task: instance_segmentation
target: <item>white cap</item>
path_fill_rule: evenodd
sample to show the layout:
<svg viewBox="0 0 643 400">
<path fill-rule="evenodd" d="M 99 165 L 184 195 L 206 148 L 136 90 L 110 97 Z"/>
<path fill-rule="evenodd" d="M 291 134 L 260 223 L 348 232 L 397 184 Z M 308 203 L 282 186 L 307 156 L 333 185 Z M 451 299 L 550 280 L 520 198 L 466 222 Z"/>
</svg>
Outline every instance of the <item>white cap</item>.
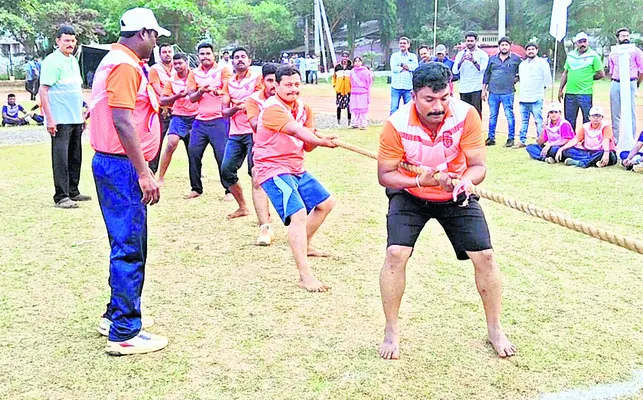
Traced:
<svg viewBox="0 0 643 400">
<path fill-rule="evenodd" d="M 435 49 L 435 54 L 446 54 L 446 47 L 442 44 L 438 45 L 437 45 Z"/>
<path fill-rule="evenodd" d="M 562 112 L 562 106 L 560 103 L 556 102 L 552 103 L 551 103 L 548 109 L 548 113 L 551 112 Z"/>
<path fill-rule="evenodd" d="M 589 39 L 588 35 L 584 32 L 579 32 L 574 38 L 574 43 L 578 42 L 579 41 L 584 39 L 585 40 L 589 40 Z"/>
<path fill-rule="evenodd" d="M 159 26 L 158 22 L 152 10 L 145 8 L 134 8 L 125 12 L 122 16 L 120 22 L 121 32 L 136 32 L 142 29 L 153 30 L 157 32 L 159 36 L 165 36 L 169 37 L 171 35 L 170 31 Z"/>
<path fill-rule="evenodd" d="M 604 113 L 602 108 L 598 106 L 594 106 L 590 109 L 589 114 L 590 116 L 597 115 L 604 116 Z"/>
</svg>

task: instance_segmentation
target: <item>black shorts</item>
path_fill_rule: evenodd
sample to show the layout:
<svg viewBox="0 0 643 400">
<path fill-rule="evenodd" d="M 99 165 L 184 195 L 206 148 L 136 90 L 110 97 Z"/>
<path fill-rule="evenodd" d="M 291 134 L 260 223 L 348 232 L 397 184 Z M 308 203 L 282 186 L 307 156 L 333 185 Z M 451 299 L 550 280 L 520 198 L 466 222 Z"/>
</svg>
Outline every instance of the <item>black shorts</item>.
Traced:
<svg viewBox="0 0 643 400">
<path fill-rule="evenodd" d="M 488 226 L 483 212 L 478 202 L 478 197 L 471 195 L 467 207 L 461 207 L 462 201 L 432 202 L 426 201 L 416 197 L 403 190 L 386 189 L 386 193 L 389 200 L 389 210 L 387 216 L 387 247 L 394 245 L 413 247 L 426 223 L 432 218 L 436 219 L 443 228 L 451 243 L 459 260 L 468 260 L 467 250 L 473 252 L 487 250 L 492 248 Z"/>
</svg>

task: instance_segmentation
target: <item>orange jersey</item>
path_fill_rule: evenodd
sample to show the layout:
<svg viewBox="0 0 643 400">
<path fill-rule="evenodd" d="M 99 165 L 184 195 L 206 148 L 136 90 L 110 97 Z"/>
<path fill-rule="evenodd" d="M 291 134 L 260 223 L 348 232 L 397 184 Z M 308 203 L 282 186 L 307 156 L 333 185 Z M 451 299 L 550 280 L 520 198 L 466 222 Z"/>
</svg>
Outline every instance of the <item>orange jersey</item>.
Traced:
<svg viewBox="0 0 643 400">
<path fill-rule="evenodd" d="M 175 100 L 172 106 L 172 115 L 179 116 L 195 116 L 198 111 L 198 103 L 192 103 L 188 96 Z M 187 90 L 187 81 L 192 71 L 188 71 L 188 73 L 184 79 L 180 78 L 176 72 L 171 77 L 165 86 L 162 95 L 165 97 L 169 97 L 177 94 L 184 90 Z"/>
<path fill-rule="evenodd" d="M 290 122 L 295 121 L 305 127 L 314 130 L 314 116 L 309 107 L 299 100 L 290 105 L 285 103 L 277 96 L 272 96 L 265 102 L 265 106 L 259 117 L 257 132 L 254 137 L 253 154 L 257 182 L 262 183 L 275 176 L 286 173 L 291 174 L 301 174 L 305 172 L 304 165 L 304 142 L 297 138 L 282 132 L 284 126 Z"/>
<path fill-rule="evenodd" d="M 253 76 L 251 71 L 247 71 L 246 77 L 240 79 L 237 73 L 225 83 L 223 89 L 224 94 L 228 95 L 231 101 L 230 105 L 231 107 L 237 104 L 246 102 L 255 91 L 262 87 L 261 76 Z M 237 112 L 231 117 L 230 126 L 230 135 L 252 134 L 253 130 L 248 121 L 249 119 L 246 112 Z"/>
<path fill-rule="evenodd" d="M 468 168 L 463 150 L 485 148 L 484 139 L 480 117 L 475 109 L 466 103 L 452 98 L 448 107 L 442 124 L 439 128 L 436 137 L 432 138 L 429 130 L 422 126 L 413 101 L 400 108 L 397 112 L 390 116 L 381 133 L 378 158 L 398 162 L 406 162 L 413 165 L 430 167 L 440 171 L 446 171 L 462 174 Z M 431 201 L 447 201 L 452 199 L 452 193 L 444 191 L 440 186 L 433 187 L 411 188 L 405 189 L 414 196 Z M 415 175 L 400 168 L 399 172 L 411 176 Z"/>
<path fill-rule="evenodd" d="M 206 71 L 200 66 L 192 71 L 187 80 L 188 91 L 193 92 L 202 87 L 208 86 L 220 92 L 223 88 L 224 82 L 228 80 L 230 76 L 230 72 L 227 68 L 223 68 L 214 66 Z M 207 92 L 202 95 L 198 102 L 198 112 L 196 119 L 204 121 L 209 121 L 222 117 L 222 98 L 221 94 L 215 94 L 212 92 Z"/>
<path fill-rule="evenodd" d="M 120 44 L 113 44 L 109 53 L 104 57 L 96 71 L 92 89 L 90 140 L 92 147 L 97 151 L 112 154 L 126 154 L 114 125 L 112 114 L 112 108 L 120 108 L 133 110 L 132 116 L 135 132 L 138 136 L 142 151 L 146 161 L 152 160 L 156 155 L 159 149 L 160 139 L 160 128 L 158 114 L 158 104 L 156 94 L 145 76 L 141 61 L 132 50 Z"/>
</svg>

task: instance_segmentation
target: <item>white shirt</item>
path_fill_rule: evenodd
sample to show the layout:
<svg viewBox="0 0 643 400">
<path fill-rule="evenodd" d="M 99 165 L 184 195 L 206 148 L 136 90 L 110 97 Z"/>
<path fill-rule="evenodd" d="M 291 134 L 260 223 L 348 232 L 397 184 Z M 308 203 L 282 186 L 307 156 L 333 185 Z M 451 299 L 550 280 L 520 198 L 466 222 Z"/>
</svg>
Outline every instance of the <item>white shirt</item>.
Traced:
<svg viewBox="0 0 643 400">
<path fill-rule="evenodd" d="M 466 48 L 460 51 L 456 56 L 452 70 L 454 74 L 460 74 L 459 87 L 459 93 L 470 93 L 482 90 L 482 85 L 484 74 L 488 64 L 489 57 L 486 52 L 477 47 L 471 52 Z M 459 65 L 465 53 L 472 53 L 473 60 L 477 62 L 479 66 L 479 71 L 472 62 L 468 60 L 463 62 L 461 66 Z"/>
<path fill-rule="evenodd" d="M 520 89 L 519 102 L 530 103 L 544 100 L 544 91 L 545 87 L 550 87 L 552 83 L 552 77 L 549 65 L 545 60 L 539 57 L 532 58 L 534 59 L 527 58 L 519 64 Z"/>
<path fill-rule="evenodd" d="M 219 66 L 220 64 L 222 67 L 226 67 L 231 71 L 229 72 L 234 72 L 234 67 L 232 59 L 228 59 L 228 61 L 227 61 L 223 58 L 221 58 L 219 62 Z"/>
</svg>

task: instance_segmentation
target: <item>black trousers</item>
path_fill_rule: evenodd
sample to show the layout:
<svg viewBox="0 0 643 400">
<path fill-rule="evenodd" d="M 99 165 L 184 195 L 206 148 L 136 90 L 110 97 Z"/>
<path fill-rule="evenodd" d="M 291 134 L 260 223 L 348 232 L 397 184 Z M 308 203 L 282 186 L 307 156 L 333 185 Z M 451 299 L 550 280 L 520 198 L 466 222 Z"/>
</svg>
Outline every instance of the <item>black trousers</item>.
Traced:
<svg viewBox="0 0 643 400">
<path fill-rule="evenodd" d="M 168 112 L 167 117 L 163 117 L 163 113 L 159 113 L 160 124 L 161 130 L 161 134 L 158 152 L 154 159 L 149 162 L 149 168 L 156 174 L 157 170 L 158 170 L 161 153 L 162 145 L 163 147 L 163 142 L 169 128 L 171 116 Z"/>
<path fill-rule="evenodd" d="M 481 95 L 482 91 L 474 91 L 476 92 L 464 93 L 460 93 L 460 97 L 462 101 L 472 105 L 478 112 L 481 118 L 482 116 L 482 99 Z"/>
<path fill-rule="evenodd" d="M 56 135 L 52 137 L 52 165 L 55 190 L 55 194 L 53 198 L 56 203 L 67 197 L 74 197 L 80 194 L 78 187 L 79 183 L 82 160 L 82 146 L 81 141 L 83 129 L 83 124 L 58 124 Z"/>
</svg>

